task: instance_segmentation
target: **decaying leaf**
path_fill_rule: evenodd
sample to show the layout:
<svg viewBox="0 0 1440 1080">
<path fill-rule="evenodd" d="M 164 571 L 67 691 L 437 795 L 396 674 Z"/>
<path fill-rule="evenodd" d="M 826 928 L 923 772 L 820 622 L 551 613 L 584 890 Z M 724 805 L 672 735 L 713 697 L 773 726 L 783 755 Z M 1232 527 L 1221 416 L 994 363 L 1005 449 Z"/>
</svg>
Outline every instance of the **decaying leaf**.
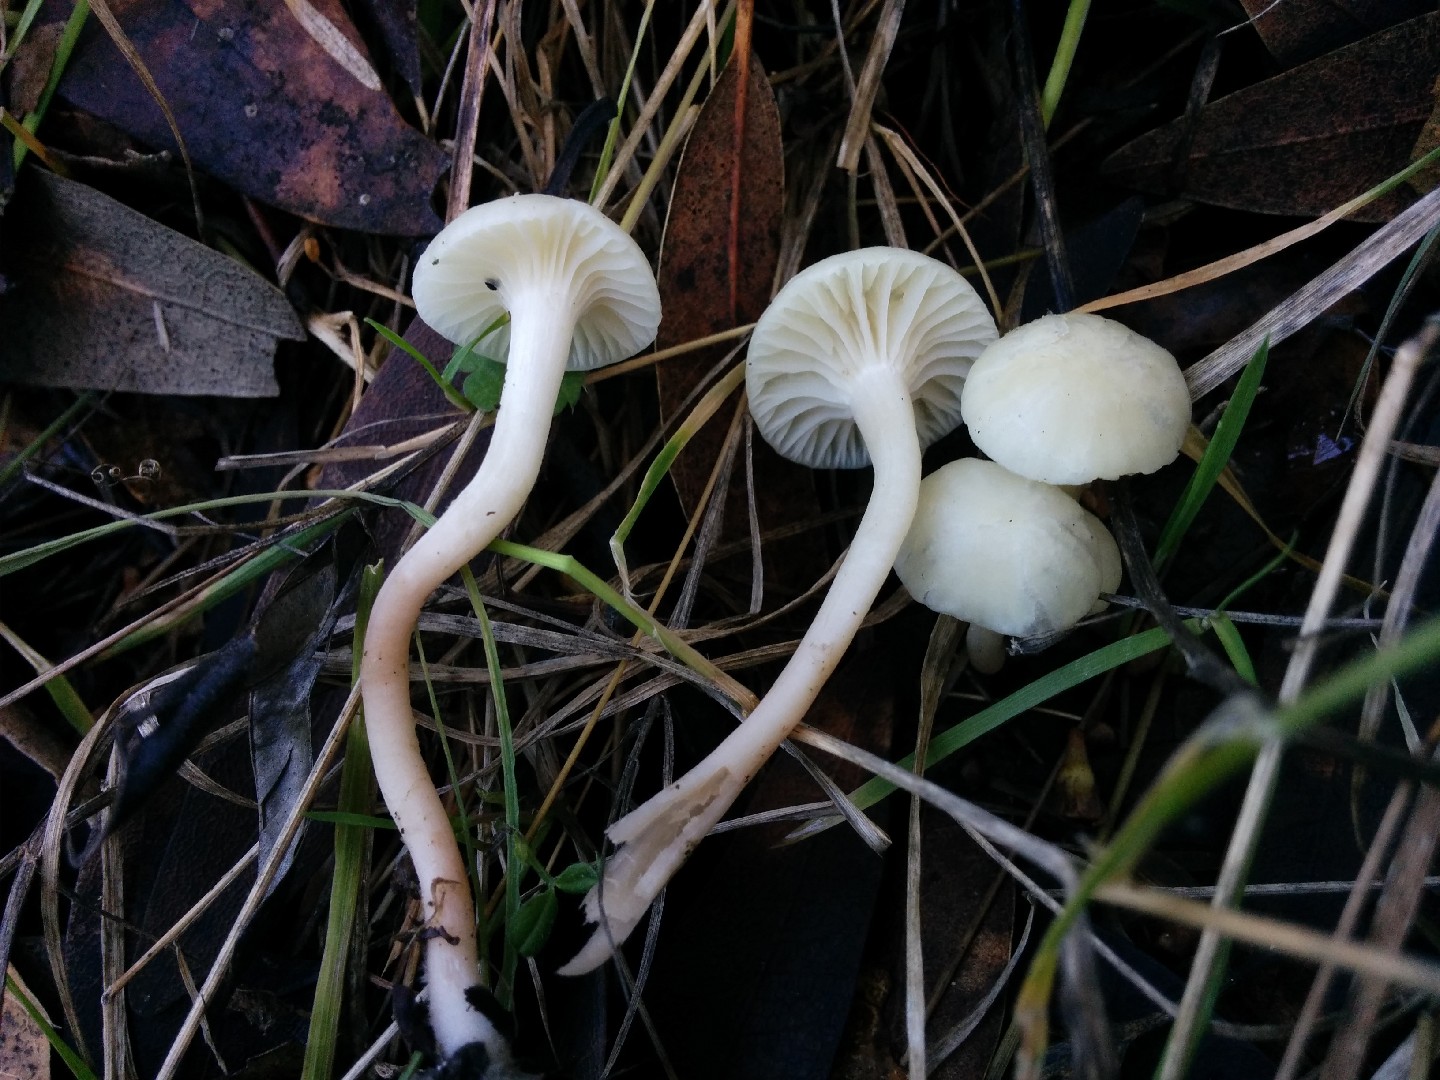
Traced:
<svg viewBox="0 0 1440 1080">
<path fill-rule="evenodd" d="M 1435 8 L 1425 0 L 1368 0 L 1364 3 L 1354 3 L 1347 0 L 1287 0 L 1282 4 L 1271 0 L 1241 0 L 1253 26 L 1275 58 L 1289 67 L 1304 62 Z"/>
<path fill-rule="evenodd" d="M 1198 201 L 1263 213 L 1312 216 L 1323 213 L 1373 186 L 1408 165 L 1418 136 L 1433 107 L 1431 89 L 1440 70 L 1440 14 L 1432 14 L 1406 22 L 1280 75 L 1215 101 L 1201 110 L 1187 157 L 1178 163 L 1174 159 L 1186 135 L 1185 120 L 1177 121 L 1142 136 L 1112 155 L 1104 166 L 1113 179 L 1146 190 L 1171 191 Z M 1408 203 L 1409 196 L 1402 190 L 1378 200 L 1354 216 L 1361 221 L 1387 221 Z"/>
<path fill-rule="evenodd" d="M 29 384 L 160 394 L 266 397 L 279 393 L 272 370 L 277 339 L 303 339 L 303 330 L 283 293 L 249 269 L 83 185 L 35 170 L 17 195 L 19 212 L 11 213 L 6 247 L 11 253 L 11 287 L 0 299 L 0 322 L 5 328 L 5 348 L 0 353 L 0 379 Z"/>
<path fill-rule="evenodd" d="M 383 92 L 367 88 L 298 23 L 285 4 L 249 4 L 236 0 L 201 3 L 112 1 L 111 6 L 151 71 L 175 116 L 196 165 L 244 193 L 323 224 L 369 232 L 408 236 L 434 233 L 442 224 L 430 206 L 430 196 L 449 159 L 439 148 L 402 120 Z M 105 35 L 93 29 L 86 32 L 65 73 L 59 92 L 71 103 L 156 147 L 173 147 L 173 138 L 158 107 Z M 336 31 L 329 44 L 339 53 L 360 40 L 337 2 L 312 5 Z"/>
<path fill-rule="evenodd" d="M 784 203 L 783 160 L 778 107 L 762 66 L 752 57 L 749 67 L 740 151 L 740 210 L 736 235 L 731 237 L 731 177 L 736 154 L 736 115 L 740 67 L 732 57 L 713 89 L 691 133 L 679 167 L 666 224 L 658 278 L 665 316 L 656 345 L 662 349 L 756 320 L 768 303 L 778 252 L 780 221 Z M 773 497 L 774 508 L 789 507 L 797 516 L 815 512 L 808 477 L 757 442 L 757 471 L 767 478 L 757 497 Z M 721 448 L 724 425 L 712 422 L 674 463 L 671 474 L 684 507 L 694 509 Z M 663 363 L 656 370 L 662 416 L 670 419 L 699 380 L 732 346 L 721 345 Z M 737 258 L 732 292 L 730 253 L 732 244 Z M 779 524 L 772 514 L 766 524 Z"/>
</svg>

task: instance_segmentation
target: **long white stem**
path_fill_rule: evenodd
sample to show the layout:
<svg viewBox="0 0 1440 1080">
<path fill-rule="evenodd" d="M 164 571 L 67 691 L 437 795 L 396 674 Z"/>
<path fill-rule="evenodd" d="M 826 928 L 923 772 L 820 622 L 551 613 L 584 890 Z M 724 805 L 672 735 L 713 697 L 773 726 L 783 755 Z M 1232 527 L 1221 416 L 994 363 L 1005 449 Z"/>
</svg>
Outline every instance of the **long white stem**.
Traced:
<svg viewBox="0 0 1440 1080">
<path fill-rule="evenodd" d="M 804 716 L 843 655 L 889 573 L 915 511 L 920 480 L 921 458 L 911 398 L 903 381 L 888 368 L 874 368 L 860 374 L 852 391 L 855 418 L 875 466 L 874 489 L 847 555 L 819 611 L 784 670 L 752 714 L 713 751 L 682 778 L 612 825 L 607 834 L 620 847 L 606 862 L 602 881 L 585 899 L 587 919 L 600 924 L 582 951 L 559 971 L 578 975 L 601 965 L 635 927 L 656 896 L 712 826 L 719 821 L 748 782 Z"/>
<path fill-rule="evenodd" d="M 537 478 L 573 330 L 566 296 L 534 295 L 528 304 L 512 300 L 510 351 L 499 410 L 486 455 L 475 475 L 438 520 L 394 566 L 376 597 L 369 620 L 360 675 L 368 734 L 378 786 L 409 850 L 420 886 L 429 931 L 425 962 L 431 1024 L 440 1050 L 447 1057 L 463 1046 L 481 1040 L 493 1053 L 506 1053 L 503 1037 L 483 1014 L 470 1006 L 464 993 L 479 981 L 474 906 L 466 868 L 447 816 L 420 751 L 410 705 L 409 644 L 422 607 L 431 592 L 474 557 L 515 517 Z"/>
</svg>

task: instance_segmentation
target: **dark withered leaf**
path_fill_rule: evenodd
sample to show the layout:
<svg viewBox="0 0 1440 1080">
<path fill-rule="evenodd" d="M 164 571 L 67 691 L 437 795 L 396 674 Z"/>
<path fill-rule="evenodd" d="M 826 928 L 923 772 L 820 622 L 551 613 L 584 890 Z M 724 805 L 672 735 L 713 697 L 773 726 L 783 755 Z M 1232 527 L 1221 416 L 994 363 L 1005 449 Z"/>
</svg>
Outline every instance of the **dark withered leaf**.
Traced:
<svg viewBox="0 0 1440 1080">
<path fill-rule="evenodd" d="M 1433 109 L 1433 88 L 1440 71 L 1440 13 L 1405 22 L 1282 74 L 1212 102 L 1201 110 L 1187 154 L 1176 162 L 1187 128 L 1181 119 L 1138 138 L 1112 155 L 1103 166 L 1112 179 L 1146 190 L 1179 194 L 1198 201 L 1262 213 L 1312 216 L 1327 212 L 1404 168 L 1411 160 L 1416 140 Z M 1405 192 L 1397 190 L 1353 215 L 1359 221 L 1388 221 L 1411 201 Z"/>
<path fill-rule="evenodd" d="M 284 4 L 254 4 L 233 0 L 197 4 L 174 0 L 113 0 L 110 5 L 154 77 L 174 116 L 196 166 L 245 194 L 323 224 L 375 233 L 410 236 L 433 234 L 441 224 L 429 201 L 449 158 L 436 145 L 404 122 L 382 90 L 368 89 L 302 28 Z M 72 104 L 155 147 L 176 148 L 163 113 L 105 34 L 96 26 L 87 30 L 61 81 L 60 94 Z M 316 6 L 351 45 L 359 36 L 337 3 Z"/>
<path fill-rule="evenodd" d="M 305 334 L 288 300 L 278 288 L 234 260 L 156 222 L 90 187 L 33 169 L 18 192 L 17 211 L 6 215 L 6 257 L 11 286 L 0 300 L 0 322 L 5 328 L 5 348 L 0 350 L 0 379 L 29 384 L 156 394 L 267 397 L 278 394 L 272 361 L 278 339 L 302 340 Z"/>
</svg>

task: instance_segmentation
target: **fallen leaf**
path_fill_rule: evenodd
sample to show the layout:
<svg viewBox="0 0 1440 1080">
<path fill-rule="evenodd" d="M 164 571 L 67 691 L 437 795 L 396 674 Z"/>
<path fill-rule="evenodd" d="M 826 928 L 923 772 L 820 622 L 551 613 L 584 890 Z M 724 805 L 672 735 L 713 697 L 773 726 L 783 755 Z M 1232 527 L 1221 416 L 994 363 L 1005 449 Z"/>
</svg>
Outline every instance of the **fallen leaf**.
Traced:
<svg viewBox="0 0 1440 1080">
<path fill-rule="evenodd" d="M 1408 165 L 1420 131 L 1433 110 L 1432 86 L 1440 72 L 1440 14 L 1430 14 L 1404 23 L 1280 75 L 1217 100 L 1201 109 L 1187 157 L 1179 164 L 1173 159 L 1186 136 L 1186 121 L 1178 120 L 1136 139 L 1110 157 L 1103 166 L 1112 179 L 1147 191 L 1169 192 L 1173 181 L 1180 194 L 1195 200 L 1254 212 L 1305 216 L 1318 215 L 1359 194 Z M 1355 213 L 1355 220 L 1378 222 L 1391 219 L 1412 200 L 1399 190 Z"/>
<path fill-rule="evenodd" d="M 34 170 L 17 195 L 22 213 L 8 214 L 6 239 L 12 277 L 10 289 L 0 299 L 0 323 L 5 326 L 6 347 L 0 354 L 0 378 L 26 384 L 162 394 L 268 397 L 278 394 L 272 360 L 277 339 L 302 339 L 303 331 L 283 292 L 242 265 L 83 185 Z"/>
<path fill-rule="evenodd" d="M 409 236 L 432 234 L 442 225 L 429 201 L 449 156 L 402 120 L 383 91 L 368 89 L 302 27 L 284 4 L 249 4 L 236 0 L 112 1 L 112 8 L 154 76 L 177 121 L 195 164 L 245 194 L 323 224 L 369 232 Z M 157 105 L 104 34 L 91 27 L 82 38 L 60 84 L 60 94 L 71 103 L 155 147 L 174 147 L 173 137 Z M 335 0 L 313 5 L 336 30 L 329 44 L 338 51 L 352 45 L 359 56 L 358 34 Z"/>
<path fill-rule="evenodd" d="M 1435 6 L 1423 0 L 1369 0 L 1362 4 L 1337 0 L 1287 0 L 1282 4 L 1271 0 L 1241 0 L 1254 28 L 1274 57 L 1288 67 L 1303 63 L 1407 19 L 1421 15 Z"/>
<path fill-rule="evenodd" d="M 4 996 L 3 1011 L 0 1015 L 0 1080 L 48 1080 L 51 1075 L 49 1045 L 39 1024 L 27 1013 L 14 993 L 7 992 Z M 14 969 L 10 968 L 7 974 L 33 1002 L 34 997 L 24 986 Z"/>
<path fill-rule="evenodd" d="M 739 230 L 733 238 L 737 274 L 731 307 L 731 180 L 736 151 L 736 112 L 740 69 L 732 56 L 704 105 L 687 142 L 676 177 L 661 251 L 658 282 L 665 315 L 656 344 L 661 350 L 756 320 L 768 304 L 778 253 L 784 199 L 783 158 L 778 109 L 765 72 L 755 57 L 749 64 L 741 153 Z M 754 471 L 765 479 L 756 492 L 763 529 L 818 514 L 809 472 L 782 459 L 757 439 Z M 702 429 L 672 465 L 671 476 L 686 512 L 693 511 L 724 444 L 725 424 L 713 422 Z M 664 362 L 655 368 L 662 417 L 670 421 L 702 376 L 734 346 L 719 345 Z M 726 535 L 744 535 L 743 500 L 731 499 Z M 732 487 L 743 490 L 744 474 L 737 469 Z"/>
</svg>

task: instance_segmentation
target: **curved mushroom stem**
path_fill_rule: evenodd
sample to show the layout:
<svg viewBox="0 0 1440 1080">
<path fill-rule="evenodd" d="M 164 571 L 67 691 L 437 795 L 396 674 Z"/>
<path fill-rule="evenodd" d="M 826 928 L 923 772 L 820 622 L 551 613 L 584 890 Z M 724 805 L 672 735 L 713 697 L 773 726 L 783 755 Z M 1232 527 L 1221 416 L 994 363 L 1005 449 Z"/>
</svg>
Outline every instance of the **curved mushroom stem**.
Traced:
<svg viewBox="0 0 1440 1080">
<path fill-rule="evenodd" d="M 505 372 L 502 399 L 487 452 L 475 475 L 436 522 L 395 565 L 376 596 L 366 634 L 360 676 L 369 741 L 380 791 L 410 852 L 420 886 L 429 936 L 425 961 L 431 1023 L 439 1049 L 447 1057 L 472 1042 L 483 1042 L 492 1056 L 508 1057 L 508 1046 L 496 1027 L 466 1000 L 466 991 L 478 982 L 475 913 L 467 871 L 447 815 L 421 755 L 411 710 L 408 659 L 410 640 L 423 605 L 430 593 L 482 550 L 515 517 L 537 478 L 573 330 L 573 320 L 565 319 L 566 298 L 545 295 L 522 307 L 512 304 L 510 361 Z"/>
<path fill-rule="evenodd" d="M 605 864 L 602 880 L 585 898 L 586 919 L 600 924 L 580 953 L 559 971 L 574 976 L 598 968 L 633 930 L 656 896 L 713 825 L 726 813 L 743 788 L 800 721 L 839 662 L 888 575 L 916 508 L 922 460 L 911 397 L 902 380 L 888 369 L 871 369 L 858 376 L 853 394 L 853 412 L 874 464 L 874 490 L 847 554 L 815 618 L 783 671 L 754 711 L 717 748 L 676 782 L 610 826 L 607 836 L 619 846 Z"/>
<path fill-rule="evenodd" d="M 1007 655 L 1007 649 L 1004 636 L 979 624 L 971 622 L 966 633 L 966 646 L 970 665 L 977 672 L 983 674 L 996 674 L 1003 668 Z"/>
</svg>

